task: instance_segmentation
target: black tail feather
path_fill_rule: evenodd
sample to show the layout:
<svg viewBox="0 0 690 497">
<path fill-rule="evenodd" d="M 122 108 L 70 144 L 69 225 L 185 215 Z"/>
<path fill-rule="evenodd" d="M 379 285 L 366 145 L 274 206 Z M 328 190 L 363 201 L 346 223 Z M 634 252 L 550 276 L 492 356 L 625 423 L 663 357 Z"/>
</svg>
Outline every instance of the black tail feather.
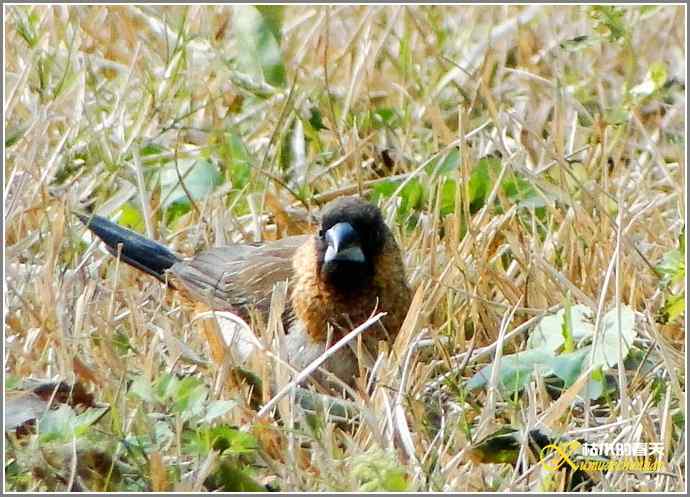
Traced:
<svg viewBox="0 0 690 497">
<path fill-rule="evenodd" d="M 106 219 L 98 215 L 89 216 L 81 214 L 76 214 L 85 226 L 100 238 L 106 245 L 109 252 L 115 256 L 120 256 L 121 260 L 132 266 L 153 276 L 164 282 L 166 281 L 165 271 L 181 259 L 160 243 L 151 240 Z"/>
</svg>

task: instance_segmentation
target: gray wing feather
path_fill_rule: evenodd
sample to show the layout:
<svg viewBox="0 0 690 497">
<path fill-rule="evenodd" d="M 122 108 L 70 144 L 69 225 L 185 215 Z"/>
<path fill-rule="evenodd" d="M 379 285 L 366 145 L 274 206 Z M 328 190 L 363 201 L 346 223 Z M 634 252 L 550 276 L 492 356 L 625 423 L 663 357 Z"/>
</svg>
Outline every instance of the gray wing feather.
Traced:
<svg viewBox="0 0 690 497">
<path fill-rule="evenodd" d="M 213 248 L 198 255 L 190 260 L 177 263 L 169 270 L 191 295 L 218 310 L 246 311 L 250 308 L 255 308 L 261 312 L 267 312 L 270 304 L 271 294 L 275 283 L 292 279 L 292 257 L 297 248 L 306 242 L 308 236 L 290 237 L 261 246 L 239 245 Z"/>
</svg>

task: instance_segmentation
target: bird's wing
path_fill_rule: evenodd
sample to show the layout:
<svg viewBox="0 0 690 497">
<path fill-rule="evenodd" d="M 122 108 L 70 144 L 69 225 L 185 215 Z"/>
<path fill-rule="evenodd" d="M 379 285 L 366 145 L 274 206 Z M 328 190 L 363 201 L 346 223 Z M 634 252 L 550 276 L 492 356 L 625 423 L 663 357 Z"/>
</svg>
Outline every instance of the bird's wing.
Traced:
<svg viewBox="0 0 690 497">
<path fill-rule="evenodd" d="M 248 245 L 235 245 L 210 249 L 189 260 L 176 263 L 170 270 L 174 282 L 180 284 L 196 299 L 204 302 L 218 310 L 246 311 L 253 307 L 261 312 L 268 312 L 273 286 L 280 281 L 290 280 L 292 275 L 292 257 L 297 248 L 307 241 L 308 236 L 295 236 L 258 246 Z"/>
</svg>

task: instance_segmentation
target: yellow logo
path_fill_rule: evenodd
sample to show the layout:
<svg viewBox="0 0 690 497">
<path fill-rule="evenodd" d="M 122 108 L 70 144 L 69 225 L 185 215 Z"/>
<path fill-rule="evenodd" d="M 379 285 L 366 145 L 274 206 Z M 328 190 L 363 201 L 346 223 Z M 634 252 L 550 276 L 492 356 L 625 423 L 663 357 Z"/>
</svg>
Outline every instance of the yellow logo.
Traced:
<svg viewBox="0 0 690 497">
<path fill-rule="evenodd" d="M 621 453 L 610 453 L 609 448 L 606 444 L 600 446 L 593 444 L 588 444 L 584 446 L 576 440 L 567 442 L 547 445 L 540 451 L 540 458 L 545 469 L 549 471 L 557 471 L 567 464 L 572 470 L 593 471 L 605 471 L 614 472 L 619 471 L 632 472 L 656 472 L 661 470 L 663 466 L 663 460 L 660 456 L 653 460 L 645 457 L 660 452 L 653 446 L 657 444 L 633 444 L 632 448 L 624 447 Z M 588 455 L 598 454 L 602 455 L 608 452 L 612 456 L 619 456 L 619 459 L 587 458 Z M 574 455 L 582 448 L 583 453 L 578 456 L 579 463 L 574 461 Z M 651 445 L 651 453 L 647 449 L 647 445 Z"/>
<path fill-rule="evenodd" d="M 571 457 L 582 445 L 576 440 L 560 444 L 550 444 L 542 448 L 540 455 L 544 468 L 550 471 L 558 471 L 564 464 L 568 464 L 573 470 L 578 470 L 578 465 L 572 461 Z M 557 455 L 549 464 L 545 460 L 546 456 L 545 452 L 549 449 Z"/>
</svg>

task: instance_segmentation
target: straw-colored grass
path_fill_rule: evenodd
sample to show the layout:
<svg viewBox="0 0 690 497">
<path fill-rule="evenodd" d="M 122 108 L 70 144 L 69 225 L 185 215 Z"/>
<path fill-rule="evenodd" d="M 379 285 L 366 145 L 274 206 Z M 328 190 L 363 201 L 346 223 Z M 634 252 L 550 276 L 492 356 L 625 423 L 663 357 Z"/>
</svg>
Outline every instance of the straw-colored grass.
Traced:
<svg viewBox="0 0 690 497">
<path fill-rule="evenodd" d="M 549 472 L 522 441 L 510 463 L 490 462 L 480 441 L 503 427 L 599 442 L 662 443 L 661 471 L 593 473 L 588 489 L 600 491 L 681 491 L 685 489 L 685 313 L 668 308 L 683 292 L 684 282 L 666 280 L 655 268 L 679 246 L 685 216 L 685 7 L 467 6 L 342 6 L 286 6 L 282 12 L 223 6 L 5 6 L 5 398 L 28 413 L 31 398 L 40 407 L 27 425 L 5 431 L 6 490 L 200 490 L 204 489 L 510 491 L 567 489 L 564 472 Z M 397 340 L 382 347 L 349 393 L 325 393 L 308 382 L 273 399 L 290 382 L 289 368 L 279 362 L 279 318 L 285 295 L 276 287 L 271 319 L 249 323 L 262 348 L 241 364 L 234 347 L 225 346 L 217 324 L 160 284 L 111 257 L 88 234 L 71 211 L 87 209 L 115 217 L 187 256 L 214 245 L 274 238 L 308 229 L 307 215 L 328 199 L 358 193 L 378 202 L 401 244 L 414 301 Z M 579 380 L 563 387 L 535 373 L 519 393 L 500 389 L 500 363 L 524 348 L 541 318 L 576 303 L 589 307 L 599 331 L 606 311 L 630 307 L 634 313 L 634 342 L 628 356 L 604 372 L 615 387 L 591 401 L 583 392 L 592 371 L 583 366 Z M 49 412 L 26 384 L 28 378 L 82 387 L 93 399 L 55 401 Z M 215 188 L 192 201 L 160 184 L 194 176 L 193 161 L 206 160 Z M 487 363 L 497 366 L 482 388 L 469 389 L 468 380 Z"/>
</svg>

